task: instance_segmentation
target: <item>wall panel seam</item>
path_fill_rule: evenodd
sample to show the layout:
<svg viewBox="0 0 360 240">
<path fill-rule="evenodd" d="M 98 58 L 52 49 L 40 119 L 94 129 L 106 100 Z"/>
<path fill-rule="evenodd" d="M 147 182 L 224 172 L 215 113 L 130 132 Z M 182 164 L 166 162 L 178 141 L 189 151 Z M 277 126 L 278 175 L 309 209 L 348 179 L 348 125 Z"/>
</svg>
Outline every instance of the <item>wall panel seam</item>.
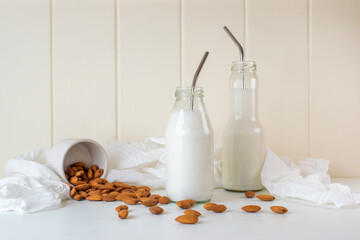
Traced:
<svg viewBox="0 0 360 240">
<path fill-rule="evenodd" d="M 118 117 L 119 112 L 118 105 L 118 54 L 119 56 L 118 49 L 118 29 L 117 23 L 118 19 L 117 8 L 117 0 L 114 0 L 114 52 L 114 65 L 115 85 L 114 89 L 115 93 L 115 141 L 118 141 L 119 139 L 119 127 L 118 123 L 119 115 Z"/>
<path fill-rule="evenodd" d="M 180 86 L 184 86 L 185 84 L 185 78 L 184 80 L 185 74 L 185 57 L 184 53 L 185 49 L 184 34 L 184 27 L 185 23 L 184 22 L 184 1 L 186 0 L 179 0 L 179 39 L 180 47 L 179 45 L 180 50 L 179 54 L 180 74 Z"/>
<path fill-rule="evenodd" d="M 307 79 L 308 88 L 307 91 L 307 96 L 308 120 L 307 124 L 308 129 L 307 138 L 308 136 L 307 147 L 307 156 L 311 156 L 311 41 L 312 43 L 311 34 L 311 26 L 312 22 L 311 13 L 311 0 L 307 0 Z"/>
<path fill-rule="evenodd" d="M 51 148 L 54 144 L 54 96 L 53 98 L 54 90 L 54 85 L 53 78 L 54 76 L 53 71 L 54 67 L 53 62 L 53 0 L 50 0 L 50 5 L 49 9 L 50 13 L 50 20 L 49 18 L 50 24 L 49 23 L 50 33 L 50 37 L 49 35 L 50 41 L 50 125 L 51 143 Z"/>
</svg>

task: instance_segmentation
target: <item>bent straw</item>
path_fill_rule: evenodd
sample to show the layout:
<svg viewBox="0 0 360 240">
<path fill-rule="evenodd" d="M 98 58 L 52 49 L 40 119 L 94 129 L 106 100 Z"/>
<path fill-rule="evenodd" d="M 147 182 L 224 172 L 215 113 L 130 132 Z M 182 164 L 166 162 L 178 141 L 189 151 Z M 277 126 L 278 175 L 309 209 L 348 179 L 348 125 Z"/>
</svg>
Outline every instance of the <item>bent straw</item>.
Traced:
<svg viewBox="0 0 360 240">
<path fill-rule="evenodd" d="M 191 88 L 192 95 L 191 98 L 190 109 L 193 110 L 194 98 L 194 92 L 197 80 L 201 70 L 209 54 L 209 53 L 210 52 L 206 51 L 196 71 L 194 76 Z"/>
</svg>

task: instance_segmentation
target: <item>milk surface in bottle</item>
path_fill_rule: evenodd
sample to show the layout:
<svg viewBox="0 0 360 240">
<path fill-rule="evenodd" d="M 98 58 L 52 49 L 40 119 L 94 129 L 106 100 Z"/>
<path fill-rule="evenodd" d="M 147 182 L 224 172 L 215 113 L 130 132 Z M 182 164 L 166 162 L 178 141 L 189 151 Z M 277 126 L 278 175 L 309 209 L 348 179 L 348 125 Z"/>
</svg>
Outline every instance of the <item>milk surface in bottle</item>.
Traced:
<svg viewBox="0 0 360 240">
<path fill-rule="evenodd" d="M 176 89 L 176 101 L 167 127 L 166 136 L 166 189 L 168 197 L 174 201 L 186 199 L 192 199 L 199 202 L 208 201 L 212 197 L 214 186 L 214 155 L 213 130 L 207 114 L 205 106 L 203 102 L 203 91 L 201 87 L 196 87 L 192 98 L 191 87 L 181 87 Z M 190 107 L 193 100 L 193 109 Z"/>
<path fill-rule="evenodd" d="M 263 131 L 258 119 L 257 106 L 257 84 L 256 67 L 255 62 L 233 62 L 232 69 L 232 74 L 230 80 L 230 117 L 223 134 L 223 141 L 222 178 L 222 182 L 225 189 L 235 191 L 261 190 L 263 188 L 261 181 L 260 174 L 264 159 Z"/>
</svg>

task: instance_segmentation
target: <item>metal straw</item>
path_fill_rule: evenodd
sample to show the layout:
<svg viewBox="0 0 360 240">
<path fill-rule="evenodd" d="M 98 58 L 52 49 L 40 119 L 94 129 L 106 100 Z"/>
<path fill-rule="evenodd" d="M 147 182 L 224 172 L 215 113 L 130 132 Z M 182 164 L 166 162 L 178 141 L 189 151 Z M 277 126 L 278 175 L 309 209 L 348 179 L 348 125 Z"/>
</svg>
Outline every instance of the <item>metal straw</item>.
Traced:
<svg viewBox="0 0 360 240">
<path fill-rule="evenodd" d="M 194 76 L 191 88 L 191 93 L 192 93 L 190 105 L 190 109 L 193 110 L 194 100 L 194 93 L 196 85 L 197 79 L 204 64 L 209 54 L 209 53 L 210 52 L 206 51 L 196 71 Z"/>
<path fill-rule="evenodd" d="M 242 71 L 241 75 L 242 79 L 241 80 L 242 88 L 245 89 L 245 85 L 244 72 L 244 68 L 243 70 L 244 64 L 243 65 L 244 59 L 244 51 L 242 46 L 239 42 L 231 32 L 225 25 L 223 28 L 225 31 L 237 46 L 239 49 L 240 55 L 240 59 Z"/>
</svg>

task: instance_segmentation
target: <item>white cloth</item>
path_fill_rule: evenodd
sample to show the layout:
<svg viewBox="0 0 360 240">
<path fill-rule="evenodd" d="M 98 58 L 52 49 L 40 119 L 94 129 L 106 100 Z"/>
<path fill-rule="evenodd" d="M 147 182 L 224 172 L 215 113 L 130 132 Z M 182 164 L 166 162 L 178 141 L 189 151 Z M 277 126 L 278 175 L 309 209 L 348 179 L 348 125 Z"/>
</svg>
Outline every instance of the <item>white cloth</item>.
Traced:
<svg viewBox="0 0 360 240">
<path fill-rule="evenodd" d="M 64 199 L 69 198 L 69 188 L 54 172 L 44 165 L 38 162 L 45 162 L 48 148 L 34 150 L 28 153 L 8 161 L 5 170 L 5 174 L 7 177 L 0 179 L 0 211 L 15 211 L 19 213 L 28 213 L 59 208 L 61 205 L 61 200 Z"/>
<path fill-rule="evenodd" d="M 261 175 L 262 183 L 270 193 L 283 197 L 289 197 L 307 200 L 320 204 L 333 204 L 338 208 L 351 205 L 360 204 L 360 194 L 355 193 L 351 193 L 351 189 L 347 185 L 343 185 L 338 183 L 331 183 L 330 177 L 327 173 L 328 169 L 329 161 L 325 159 L 316 159 L 310 158 L 296 162 L 295 164 L 290 158 L 280 158 L 269 149 L 267 149 L 267 153 Z"/>
</svg>

